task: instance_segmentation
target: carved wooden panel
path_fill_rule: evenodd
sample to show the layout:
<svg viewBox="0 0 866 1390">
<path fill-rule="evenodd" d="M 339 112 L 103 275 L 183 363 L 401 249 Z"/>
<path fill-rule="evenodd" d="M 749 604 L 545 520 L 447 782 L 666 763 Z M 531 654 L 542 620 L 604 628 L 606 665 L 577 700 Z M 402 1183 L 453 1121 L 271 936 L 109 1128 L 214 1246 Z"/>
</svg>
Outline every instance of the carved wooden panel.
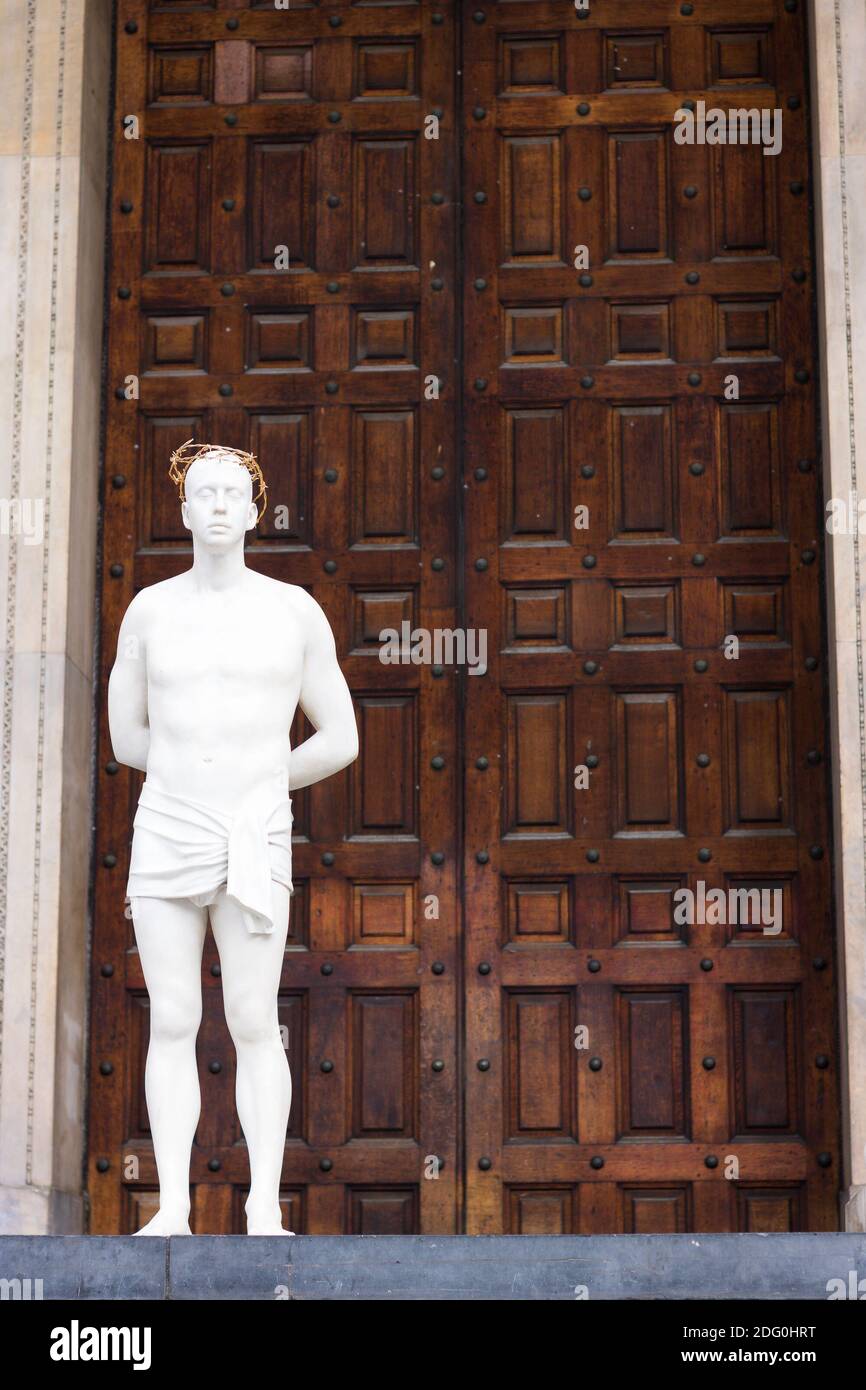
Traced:
<svg viewBox="0 0 866 1390">
<path fill-rule="evenodd" d="M 837 1227 L 838 1146 L 822 621 L 820 492 L 816 455 L 805 10 L 776 0 L 708 0 L 694 6 L 592 0 L 588 14 L 516 1 L 463 9 L 466 623 L 487 630 L 489 674 L 466 682 L 466 1229 L 482 1232 L 659 1232 L 832 1229 Z M 782 112 L 783 142 L 775 156 L 752 144 L 678 143 L 673 116 L 686 103 Z M 576 1002 L 567 1076 L 559 1033 L 569 999 Z M 523 1101 L 535 1067 L 543 1070 L 543 1095 Z M 571 1079 L 577 1130 L 568 1129 Z"/>
<path fill-rule="evenodd" d="M 248 546 L 247 564 L 312 592 L 329 617 L 358 712 L 362 756 L 341 775 L 294 795 L 294 889 L 279 1010 L 294 1084 L 280 1194 L 285 1224 L 300 1232 L 396 1233 L 460 1228 L 458 1009 L 456 678 L 414 663 L 384 665 L 378 658 L 385 627 L 457 628 L 456 320 L 455 15 L 447 3 L 439 26 L 425 7 L 249 3 L 177 4 L 119 0 L 111 211 L 100 764 L 93 992 L 94 1075 L 89 1182 L 93 1232 L 131 1231 L 152 1213 L 157 1180 L 142 1088 L 148 1031 L 147 997 L 124 899 L 129 842 L 140 777 L 112 766 L 103 701 L 120 619 L 136 589 L 188 568 L 192 555 L 167 470 L 170 451 L 189 437 L 253 449 L 269 482 L 269 508 Z M 202 968 L 204 1012 L 198 1047 L 203 1105 L 192 1156 L 193 1230 L 242 1232 L 249 1171 L 234 1102 L 234 1050 L 225 1027 L 215 948 L 209 933 Z M 422 135 L 432 109 L 448 110 L 435 141 Z M 123 117 L 139 116 L 139 140 L 123 139 Z M 441 381 L 436 401 L 424 395 L 424 373 Z M 139 378 L 138 396 L 120 391 L 130 375 Z M 292 742 L 313 731 L 298 717 Z"/>
<path fill-rule="evenodd" d="M 270 481 L 270 504 L 247 563 L 308 589 L 327 610 L 359 715 L 362 755 L 344 774 L 295 798 L 295 884 L 280 1006 L 295 1088 L 281 1187 L 285 1222 L 299 1232 L 647 1233 L 834 1229 L 839 1173 L 820 511 L 816 442 L 805 11 L 776 0 L 704 0 L 687 14 L 667 0 L 592 0 L 589 15 L 546 3 L 397 5 L 119 0 L 116 55 L 104 512 L 102 693 L 122 612 L 135 590 L 188 566 L 188 540 L 165 472 L 170 449 L 192 436 L 256 449 Z M 153 1214 L 156 1181 L 143 1094 L 148 1005 L 122 892 L 139 778 L 112 770 L 101 700 L 89 1182 L 93 1232 L 131 1231 Z M 233 1102 L 234 1062 L 208 940 L 199 1053 L 204 1104 L 191 1165 L 196 1230 L 241 1231 L 248 1170 Z M 783 112 L 782 149 L 676 142 L 675 112 L 696 102 Z M 485 672 L 441 650 L 413 659 L 413 633 L 485 636 Z M 384 630 L 398 633 L 398 661 L 379 660 Z M 129 112 L 142 122 L 139 140 L 121 138 Z"/>
</svg>

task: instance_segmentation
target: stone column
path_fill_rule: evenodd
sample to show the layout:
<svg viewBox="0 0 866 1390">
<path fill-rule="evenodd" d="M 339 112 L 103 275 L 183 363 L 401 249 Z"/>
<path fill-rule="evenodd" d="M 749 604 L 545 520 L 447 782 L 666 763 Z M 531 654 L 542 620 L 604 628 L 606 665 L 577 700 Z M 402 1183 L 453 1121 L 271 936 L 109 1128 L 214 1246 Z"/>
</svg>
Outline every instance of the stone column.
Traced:
<svg viewBox="0 0 866 1390">
<path fill-rule="evenodd" d="M 822 389 L 824 496 L 850 505 L 850 495 L 866 487 L 866 82 L 866 6 L 862 0 L 811 0 L 813 144 Z M 864 661 L 866 657 L 866 518 L 860 535 L 855 518 L 853 533 L 827 535 L 827 586 L 833 764 L 836 918 L 838 954 L 845 1171 L 839 1175 L 842 1192 L 842 1224 L 850 1231 L 866 1231 L 866 872 L 864 866 L 866 819 L 866 727 L 864 723 Z"/>
<path fill-rule="evenodd" d="M 0 120 L 0 610 L 3 622 L 0 745 L 0 1233 L 70 1233 L 84 1229 L 83 1172 L 91 827 L 91 779 L 104 253 L 111 33 L 111 0 L 0 0 L 4 76 Z"/>
</svg>

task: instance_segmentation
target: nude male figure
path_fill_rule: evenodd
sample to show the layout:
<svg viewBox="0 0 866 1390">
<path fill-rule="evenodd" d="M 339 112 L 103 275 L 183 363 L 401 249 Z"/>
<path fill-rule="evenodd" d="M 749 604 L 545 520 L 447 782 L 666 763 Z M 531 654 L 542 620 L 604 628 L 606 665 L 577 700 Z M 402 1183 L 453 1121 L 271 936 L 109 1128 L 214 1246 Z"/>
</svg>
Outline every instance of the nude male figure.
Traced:
<svg viewBox="0 0 866 1390">
<path fill-rule="evenodd" d="M 135 934 L 150 999 L 150 1040 L 144 1081 L 160 1185 L 160 1211 L 136 1234 L 190 1234 L 189 1162 L 201 1102 L 194 1047 L 202 1011 L 200 970 L 208 912 L 219 954 L 227 1023 L 237 1052 L 236 1102 L 249 1153 L 251 1182 L 246 1208 L 248 1234 L 293 1234 L 282 1227 L 278 1193 L 291 1096 L 291 1076 L 278 1025 L 277 996 L 288 928 L 291 837 L 289 792 L 334 774 L 358 756 L 358 736 L 351 696 L 337 661 L 333 635 L 322 609 L 303 589 L 262 576 L 245 566 L 243 537 L 258 521 L 249 467 L 234 454 L 215 445 L 191 463 L 182 480 L 182 517 L 193 538 L 193 568 L 137 593 L 123 619 L 107 697 L 111 738 L 116 760 L 147 773 L 133 838 L 130 893 Z M 298 704 L 317 732 L 292 751 L 290 727 Z M 181 885 L 178 896 L 159 894 Z"/>
</svg>

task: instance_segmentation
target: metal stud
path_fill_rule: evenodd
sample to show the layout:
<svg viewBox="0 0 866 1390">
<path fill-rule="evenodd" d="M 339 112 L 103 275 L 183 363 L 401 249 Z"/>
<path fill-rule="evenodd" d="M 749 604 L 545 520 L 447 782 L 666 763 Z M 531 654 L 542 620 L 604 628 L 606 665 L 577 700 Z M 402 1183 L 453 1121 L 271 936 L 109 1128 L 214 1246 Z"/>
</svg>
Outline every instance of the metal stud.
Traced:
<svg viewBox="0 0 866 1390">
<path fill-rule="evenodd" d="M 592 479 L 595 475 L 595 466 L 588 464 L 581 466 L 581 476 L 587 479 Z"/>
<path fill-rule="evenodd" d="M 598 1171 L 604 1167 L 604 1158 L 600 1156 L 593 1156 L 590 1161 L 591 1168 Z"/>
<path fill-rule="evenodd" d="M 705 471 L 705 464 L 698 462 L 694 462 L 689 465 L 689 471 L 694 476 L 701 476 Z"/>
<path fill-rule="evenodd" d="M 694 669 L 697 673 L 702 674 L 708 670 L 708 663 L 706 659 L 702 658 L 697 658 L 694 663 Z"/>
<path fill-rule="evenodd" d="M 712 1154 L 706 1156 L 704 1161 L 705 1165 L 708 1169 L 714 1169 L 718 1167 L 719 1161 L 717 1155 Z"/>
<path fill-rule="evenodd" d="M 474 476 L 477 481 L 481 482 L 486 480 L 488 476 L 487 468 L 479 467 L 474 470 Z"/>
<path fill-rule="evenodd" d="M 582 273 L 579 278 L 579 283 L 581 287 L 588 288 L 592 286 L 593 282 L 593 277 L 587 273 Z"/>
<path fill-rule="evenodd" d="M 238 117 L 237 113 L 232 112 L 227 114 L 224 119 L 227 126 L 233 127 L 238 124 Z"/>
<path fill-rule="evenodd" d="M 592 660 L 588 660 L 583 663 L 583 669 L 584 673 L 590 676 L 594 675 L 599 671 L 598 663 Z"/>
<path fill-rule="evenodd" d="M 118 298 L 122 300 L 128 300 L 131 296 L 131 288 L 124 286 L 118 287 L 117 294 Z"/>
<path fill-rule="evenodd" d="M 700 963 L 700 967 L 703 972 L 708 973 L 714 969 L 714 962 L 709 958 L 703 958 Z"/>
<path fill-rule="evenodd" d="M 233 211 L 235 207 L 235 200 L 232 198 L 226 198 L 222 200 L 222 207 L 224 211 L 229 212 Z"/>
<path fill-rule="evenodd" d="M 481 850 L 476 853 L 475 857 L 477 862 L 482 865 L 487 864 L 490 858 L 489 853 L 485 850 Z"/>
<path fill-rule="evenodd" d="M 326 289 L 329 294 L 335 294 L 339 292 L 340 286 L 338 282 L 334 281 L 328 281 L 326 287 Z"/>
<path fill-rule="evenodd" d="M 711 761 L 710 756 L 705 753 L 699 753 L 696 758 L 696 762 L 699 767 L 704 768 L 710 766 Z"/>
<path fill-rule="evenodd" d="M 332 209 L 339 207 L 341 201 L 338 195 L 334 194 L 330 194 L 327 198 L 327 206 Z"/>
<path fill-rule="evenodd" d="M 323 568 L 326 573 L 333 574 L 337 571 L 337 562 L 332 559 L 329 559 L 324 562 Z"/>
<path fill-rule="evenodd" d="M 593 1057 L 588 1061 L 589 1069 L 594 1072 L 597 1072 L 601 1070 L 603 1066 L 603 1060 L 599 1057 Z"/>
<path fill-rule="evenodd" d="M 478 190 L 474 195 L 474 200 L 476 204 L 482 205 L 486 203 L 487 199 L 487 194 L 482 190 Z"/>
<path fill-rule="evenodd" d="M 322 864 L 326 867 L 332 867 L 335 861 L 335 856 L 333 852 L 327 851 L 322 854 L 321 859 Z"/>
<path fill-rule="evenodd" d="M 590 188 L 584 186 L 579 189 L 578 196 L 581 201 L 588 202 L 592 197 L 592 192 Z"/>
<path fill-rule="evenodd" d="M 337 470 L 328 467 L 323 474 L 324 479 L 327 483 L 332 484 L 336 482 L 338 478 Z"/>
<path fill-rule="evenodd" d="M 716 1065 L 716 1059 L 712 1056 L 707 1056 L 703 1058 L 702 1063 L 703 1068 L 708 1071 L 714 1070 Z"/>
<path fill-rule="evenodd" d="M 697 567 L 703 567 L 706 562 L 706 556 L 699 552 L 692 556 L 692 564 Z"/>
<path fill-rule="evenodd" d="M 123 200 L 120 204 L 120 211 L 125 215 L 130 214 L 133 210 L 133 205 L 131 201 Z"/>
<path fill-rule="evenodd" d="M 326 977 L 330 977 L 334 971 L 334 965 L 330 962 L 324 962 L 320 968 L 320 974 Z"/>
<path fill-rule="evenodd" d="M 688 374 L 687 380 L 689 385 L 695 387 L 701 384 L 702 378 L 700 373 L 693 371 Z"/>
<path fill-rule="evenodd" d="M 587 116 L 591 111 L 591 107 L 589 103 L 583 101 L 578 104 L 576 109 L 578 114 L 582 116 Z"/>
<path fill-rule="evenodd" d="M 102 860 L 103 866 L 110 869 L 116 867 L 117 863 L 117 856 L 114 854 L 109 852 L 104 855 Z"/>
<path fill-rule="evenodd" d="M 114 966 L 110 963 L 104 963 L 101 968 L 100 974 L 106 978 L 111 978 L 114 974 Z"/>
<path fill-rule="evenodd" d="M 586 853 L 586 860 L 591 863 L 597 863 L 600 858 L 600 852 L 596 849 L 589 849 Z"/>
<path fill-rule="evenodd" d="M 585 760 L 586 766 L 591 769 L 596 769 L 599 765 L 599 756 L 594 754 L 588 754 Z"/>
<path fill-rule="evenodd" d="M 337 394 L 339 388 L 338 383 L 334 380 L 330 380 L 325 383 L 325 390 L 326 394 L 331 395 Z"/>
<path fill-rule="evenodd" d="M 119 770 L 119 764 L 114 761 L 110 761 L 105 766 L 105 771 L 107 775 L 113 776 L 118 774 Z"/>
<path fill-rule="evenodd" d="M 823 1070 L 828 1068 L 830 1064 L 830 1058 L 825 1054 L 818 1054 L 815 1058 L 815 1064 L 816 1068 Z"/>
<path fill-rule="evenodd" d="M 587 375 L 581 378 L 580 383 L 581 387 L 586 390 L 590 390 L 594 385 L 594 377 Z"/>
<path fill-rule="evenodd" d="M 440 851 L 435 851 L 430 854 L 431 862 L 436 866 L 440 866 L 444 863 L 445 857 L 444 853 Z"/>
<path fill-rule="evenodd" d="M 699 862 L 706 863 L 711 861 L 712 857 L 712 852 L 706 847 L 699 849 L 697 856 Z"/>
<path fill-rule="evenodd" d="M 342 116 L 340 112 L 336 110 L 330 110 L 327 117 L 329 123 L 334 124 L 340 123 Z"/>
<path fill-rule="evenodd" d="M 221 397 L 227 398 L 233 395 L 233 387 L 227 383 L 221 383 L 218 389 L 218 392 Z"/>
<path fill-rule="evenodd" d="M 221 285 L 220 293 L 225 297 L 230 297 L 234 295 L 235 291 L 235 287 L 233 283 L 229 282 L 226 282 Z"/>
<path fill-rule="evenodd" d="M 442 479 L 445 475 L 445 469 L 440 465 L 436 465 L 431 470 L 430 475 L 432 479 L 437 481 Z"/>
<path fill-rule="evenodd" d="M 445 971 L 445 966 L 443 962 L 439 961 L 434 961 L 431 966 L 431 973 L 438 977 L 444 975 Z"/>
<path fill-rule="evenodd" d="M 489 761 L 485 756 L 480 756 L 475 763 L 476 769 L 483 771 L 487 770 L 489 766 Z"/>
<path fill-rule="evenodd" d="M 689 271 L 685 277 L 685 282 L 691 285 L 699 283 L 700 279 L 699 273 L 695 271 Z"/>
<path fill-rule="evenodd" d="M 480 572 L 486 571 L 488 568 L 488 561 L 482 557 L 475 560 L 475 569 Z"/>
<path fill-rule="evenodd" d="M 588 554 L 582 558 L 582 564 L 584 568 L 591 569 L 595 567 L 597 563 L 596 555 Z"/>
<path fill-rule="evenodd" d="M 492 968 L 490 963 L 485 961 L 479 962 L 478 973 L 483 976 L 491 975 Z"/>
<path fill-rule="evenodd" d="M 684 196 L 689 199 L 692 199 L 696 197 L 698 193 L 697 187 L 693 185 L 689 185 L 684 188 Z"/>
<path fill-rule="evenodd" d="M 478 1070 L 482 1072 L 486 1072 L 490 1070 L 490 1060 L 485 1058 L 479 1058 L 476 1064 Z"/>
<path fill-rule="evenodd" d="M 806 369 L 800 368 L 795 371 L 794 376 L 798 384 L 806 384 L 810 379 L 810 374 Z"/>
<path fill-rule="evenodd" d="M 122 564 L 118 562 L 116 562 L 110 565 L 109 573 L 112 578 L 121 578 L 124 572 L 124 568 Z"/>
</svg>

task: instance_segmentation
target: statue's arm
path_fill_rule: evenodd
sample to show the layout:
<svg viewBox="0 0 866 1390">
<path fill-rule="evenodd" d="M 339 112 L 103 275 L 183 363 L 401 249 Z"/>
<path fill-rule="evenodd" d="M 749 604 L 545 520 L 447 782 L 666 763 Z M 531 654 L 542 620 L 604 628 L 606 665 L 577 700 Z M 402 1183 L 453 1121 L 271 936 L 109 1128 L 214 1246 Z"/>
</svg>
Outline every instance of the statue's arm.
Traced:
<svg viewBox="0 0 866 1390">
<path fill-rule="evenodd" d="M 108 685 L 108 719 L 111 742 L 116 760 L 127 766 L 146 771 L 149 745 L 149 728 L 147 712 L 147 691 L 144 605 L 139 594 L 129 606 L 120 627 L 116 657 Z"/>
<path fill-rule="evenodd" d="M 337 660 L 334 638 L 325 614 L 317 602 L 304 592 L 303 613 L 306 636 L 304 665 L 299 701 L 302 710 L 316 730 L 315 734 L 292 750 L 290 768 L 290 790 L 295 790 L 317 782 L 337 772 L 357 758 L 359 746 L 356 720 L 350 692 Z"/>
</svg>

